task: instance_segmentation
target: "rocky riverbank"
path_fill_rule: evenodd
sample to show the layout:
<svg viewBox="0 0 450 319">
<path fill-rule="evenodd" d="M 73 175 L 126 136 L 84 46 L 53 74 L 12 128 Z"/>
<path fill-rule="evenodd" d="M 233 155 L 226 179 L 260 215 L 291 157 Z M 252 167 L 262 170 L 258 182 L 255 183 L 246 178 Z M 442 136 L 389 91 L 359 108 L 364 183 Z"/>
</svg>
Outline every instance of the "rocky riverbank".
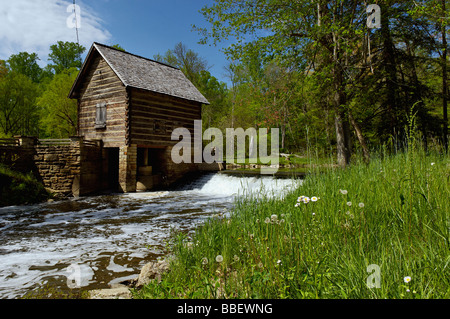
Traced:
<svg viewBox="0 0 450 319">
<path fill-rule="evenodd" d="M 158 283 L 161 279 L 161 275 L 169 270 L 169 264 L 170 262 L 168 258 L 160 260 L 154 262 L 150 262 L 143 266 L 140 272 L 139 276 L 133 279 L 116 284 L 111 287 L 112 288 L 104 289 L 93 290 L 89 292 L 90 299 L 132 299 L 132 294 L 130 289 L 139 289 L 154 280 L 158 280 Z"/>
</svg>

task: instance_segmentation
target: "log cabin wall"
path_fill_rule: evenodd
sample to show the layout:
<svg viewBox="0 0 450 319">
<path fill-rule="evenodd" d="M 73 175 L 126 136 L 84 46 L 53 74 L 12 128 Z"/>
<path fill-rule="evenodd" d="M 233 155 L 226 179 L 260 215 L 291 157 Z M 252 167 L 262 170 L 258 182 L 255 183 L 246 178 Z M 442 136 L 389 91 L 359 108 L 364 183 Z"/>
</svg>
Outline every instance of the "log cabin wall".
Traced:
<svg viewBox="0 0 450 319">
<path fill-rule="evenodd" d="M 189 101 L 152 92 L 138 89 L 131 89 L 130 110 L 130 130 L 131 144 L 135 144 L 139 147 L 155 148 L 173 146 L 179 142 L 171 140 L 171 134 L 175 128 L 182 127 L 189 129 L 193 138 L 194 128 L 194 121 L 201 119 L 201 103 Z"/>
<path fill-rule="evenodd" d="M 187 173 L 198 170 L 194 162 L 175 164 L 171 159 L 171 155 L 172 147 L 178 143 L 178 140 L 172 141 L 171 136 L 174 129 L 181 127 L 187 128 L 191 132 L 192 143 L 194 135 L 194 121 L 201 119 L 201 103 L 191 101 L 139 89 L 130 89 L 130 143 L 141 149 L 147 149 L 151 156 L 156 156 L 158 160 L 161 176 L 157 178 L 158 182 L 145 176 L 137 176 L 138 184 L 156 187 L 163 184 L 169 185 L 181 178 Z"/>
<path fill-rule="evenodd" d="M 128 100 L 127 90 L 116 74 L 101 56 L 96 51 L 92 57 L 93 61 L 85 76 L 84 76 L 80 85 L 78 104 L 78 135 L 83 137 L 89 140 L 94 139 L 98 139 L 102 140 L 105 148 L 114 147 L 120 147 L 126 144 L 126 124 L 127 126 L 126 113 Z M 97 104 L 106 103 L 106 128 L 96 128 L 96 112 Z"/>
</svg>

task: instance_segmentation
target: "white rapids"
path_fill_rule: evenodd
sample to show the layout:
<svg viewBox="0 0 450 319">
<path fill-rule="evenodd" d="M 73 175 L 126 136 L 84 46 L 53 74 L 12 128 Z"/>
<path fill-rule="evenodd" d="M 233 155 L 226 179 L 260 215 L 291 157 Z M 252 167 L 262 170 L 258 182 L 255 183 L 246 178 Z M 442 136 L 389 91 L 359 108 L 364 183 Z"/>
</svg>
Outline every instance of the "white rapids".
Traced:
<svg viewBox="0 0 450 319">
<path fill-rule="evenodd" d="M 74 265 L 78 273 L 78 286 L 87 289 L 108 288 L 111 284 L 137 276 L 142 266 L 147 262 L 164 255 L 165 246 L 171 234 L 170 230 L 192 232 L 198 224 L 203 222 L 214 214 L 232 209 L 235 197 L 251 194 L 280 197 L 299 186 L 302 181 L 291 179 L 276 179 L 272 177 L 239 177 L 222 174 L 207 174 L 178 190 L 170 191 L 104 195 L 29 206 L 16 206 L 0 208 L 0 298 L 18 298 L 33 289 L 42 285 L 50 285 L 62 290 L 68 289 L 72 282 Z"/>
</svg>

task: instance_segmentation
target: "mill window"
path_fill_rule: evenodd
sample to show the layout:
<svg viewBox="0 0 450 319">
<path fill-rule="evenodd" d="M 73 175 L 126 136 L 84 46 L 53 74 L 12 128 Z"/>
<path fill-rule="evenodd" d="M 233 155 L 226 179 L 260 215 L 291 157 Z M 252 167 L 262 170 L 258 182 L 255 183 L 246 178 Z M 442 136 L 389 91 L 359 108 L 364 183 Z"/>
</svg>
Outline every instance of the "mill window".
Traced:
<svg viewBox="0 0 450 319">
<path fill-rule="evenodd" d="M 98 129 L 102 129 L 106 128 L 106 103 L 104 102 L 103 103 L 99 103 L 96 105 L 96 109 L 95 128 Z"/>
</svg>

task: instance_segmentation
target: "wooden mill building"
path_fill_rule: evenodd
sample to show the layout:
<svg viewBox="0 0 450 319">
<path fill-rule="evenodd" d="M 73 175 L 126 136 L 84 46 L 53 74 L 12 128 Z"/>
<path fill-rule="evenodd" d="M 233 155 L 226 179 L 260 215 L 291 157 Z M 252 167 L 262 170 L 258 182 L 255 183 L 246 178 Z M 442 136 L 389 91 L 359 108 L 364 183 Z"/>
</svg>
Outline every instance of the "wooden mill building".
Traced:
<svg viewBox="0 0 450 319">
<path fill-rule="evenodd" d="M 78 135 L 88 140 L 100 140 L 103 145 L 103 182 L 110 188 L 117 186 L 124 192 L 132 192 L 138 190 L 148 190 L 161 183 L 169 184 L 175 181 L 186 173 L 198 169 L 194 164 L 174 164 L 171 160 L 171 149 L 178 141 L 171 141 L 172 131 L 178 127 L 186 127 L 193 134 L 194 120 L 200 120 L 202 105 L 209 103 L 205 98 L 180 70 L 168 65 L 97 43 L 93 43 L 76 80 L 70 92 L 69 97 L 78 101 Z"/>
</svg>

